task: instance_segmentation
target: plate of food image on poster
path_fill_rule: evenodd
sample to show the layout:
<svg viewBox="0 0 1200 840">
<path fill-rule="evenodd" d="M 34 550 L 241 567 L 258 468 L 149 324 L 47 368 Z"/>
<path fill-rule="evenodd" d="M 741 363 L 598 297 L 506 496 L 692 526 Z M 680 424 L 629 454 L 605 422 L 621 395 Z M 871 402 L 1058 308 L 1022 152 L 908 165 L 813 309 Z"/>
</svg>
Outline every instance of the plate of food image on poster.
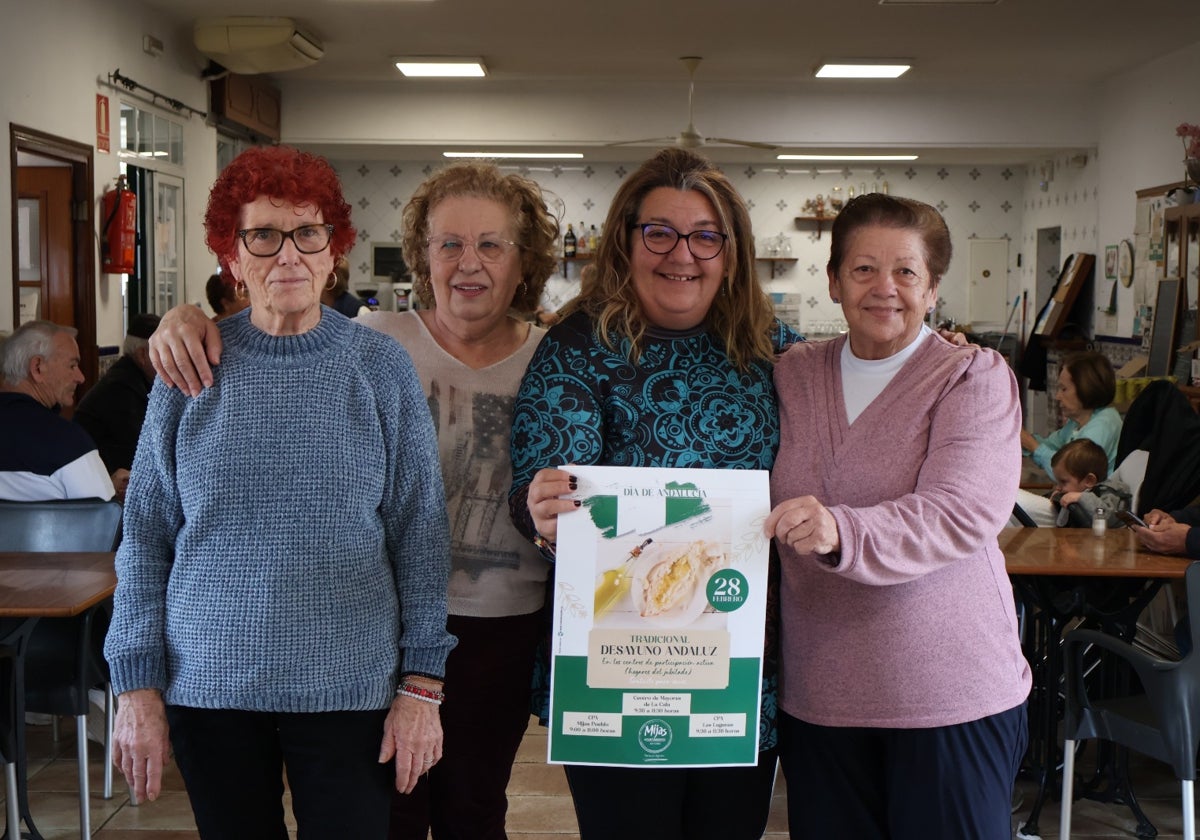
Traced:
<svg viewBox="0 0 1200 840">
<path fill-rule="evenodd" d="M 559 517 L 554 583 L 549 762 L 620 766 L 751 766 L 757 759 L 760 690 L 768 572 L 768 540 L 761 530 L 771 505 L 766 471 L 572 466 L 580 508 Z"/>
</svg>

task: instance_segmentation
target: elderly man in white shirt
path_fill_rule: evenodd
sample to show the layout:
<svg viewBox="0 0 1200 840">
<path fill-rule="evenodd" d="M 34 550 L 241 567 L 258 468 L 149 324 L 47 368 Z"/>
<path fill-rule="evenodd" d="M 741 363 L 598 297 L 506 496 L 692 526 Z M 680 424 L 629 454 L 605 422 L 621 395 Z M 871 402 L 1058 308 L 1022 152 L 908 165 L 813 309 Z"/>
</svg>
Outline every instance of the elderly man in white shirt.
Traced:
<svg viewBox="0 0 1200 840">
<path fill-rule="evenodd" d="M 74 405 L 76 387 L 85 379 L 79 368 L 79 351 L 75 338 L 76 330 L 46 321 L 30 321 L 20 327 L 0 345 L 0 427 L 5 431 L 0 437 L 0 499 L 22 501 L 85 498 L 111 499 L 115 493 L 114 484 L 91 438 L 83 428 L 58 415 L 58 408 Z"/>
</svg>

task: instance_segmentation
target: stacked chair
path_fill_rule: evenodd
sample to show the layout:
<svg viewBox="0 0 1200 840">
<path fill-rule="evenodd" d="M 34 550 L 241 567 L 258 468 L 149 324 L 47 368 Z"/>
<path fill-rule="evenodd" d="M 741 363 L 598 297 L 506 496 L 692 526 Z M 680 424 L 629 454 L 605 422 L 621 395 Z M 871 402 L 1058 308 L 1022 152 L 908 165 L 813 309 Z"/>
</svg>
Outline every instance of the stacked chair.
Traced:
<svg viewBox="0 0 1200 840">
<path fill-rule="evenodd" d="M 101 688 L 105 691 L 104 798 L 112 797 L 112 732 L 114 704 L 102 650 L 112 607 L 110 598 L 74 618 L 40 618 L 29 637 L 24 652 L 24 693 L 26 710 L 54 715 L 70 715 L 76 719 L 80 804 L 81 838 L 90 837 L 87 718 L 89 689 Z M 0 551 L 49 552 L 113 551 L 119 540 L 122 507 L 116 501 L 80 500 L 33 502 L 0 501 Z M 14 757 L 4 749 L 14 749 L 13 739 L 0 734 L 0 749 L 8 760 Z M 23 726 L 25 722 L 13 719 L 13 710 L 6 710 L 6 718 L 14 726 Z M 0 667 L 4 667 L 7 647 L 0 638 Z M 15 808 L 15 797 L 8 799 L 10 811 Z"/>
</svg>

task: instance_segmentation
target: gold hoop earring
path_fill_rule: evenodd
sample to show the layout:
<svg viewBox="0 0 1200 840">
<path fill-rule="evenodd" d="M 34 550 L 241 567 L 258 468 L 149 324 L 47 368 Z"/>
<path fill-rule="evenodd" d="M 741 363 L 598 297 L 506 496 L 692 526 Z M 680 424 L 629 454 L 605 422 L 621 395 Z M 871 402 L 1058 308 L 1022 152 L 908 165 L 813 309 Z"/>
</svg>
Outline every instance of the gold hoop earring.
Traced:
<svg viewBox="0 0 1200 840">
<path fill-rule="evenodd" d="M 235 296 L 242 299 L 248 297 L 246 284 L 242 281 L 235 281 L 234 288 Z"/>
<path fill-rule="evenodd" d="M 337 283 L 337 277 L 335 272 L 331 272 L 326 286 L 325 287 L 325 291 L 332 291 L 336 287 Z"/>
</svg>

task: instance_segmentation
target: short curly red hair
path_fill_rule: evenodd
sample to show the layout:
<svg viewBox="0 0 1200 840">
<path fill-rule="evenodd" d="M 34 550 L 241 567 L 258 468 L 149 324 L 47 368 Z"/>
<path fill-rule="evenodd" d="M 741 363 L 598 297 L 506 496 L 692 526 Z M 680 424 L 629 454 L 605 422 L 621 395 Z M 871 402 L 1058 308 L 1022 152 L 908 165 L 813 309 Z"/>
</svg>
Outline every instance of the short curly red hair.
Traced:
<svg viewBox="0 0 1200 840">
<path fill-rule="evenodd" d="M 298 205 L 314 205 L 320 209 L 324 222 L 334 227 L 329 249 L 335 261 L 353 247 L 356 233 L 351 221 L 351 206 L 345 201 L 337 173 L 327 159 L 286 146 L 251 147 L 238 155 L 218 176 L 211 189 L 204 220 L 206 244 L 217 257 L 223 271 L 227 271 L 236 253 L 243 206 L 264 196 Z"/>
</svg>

